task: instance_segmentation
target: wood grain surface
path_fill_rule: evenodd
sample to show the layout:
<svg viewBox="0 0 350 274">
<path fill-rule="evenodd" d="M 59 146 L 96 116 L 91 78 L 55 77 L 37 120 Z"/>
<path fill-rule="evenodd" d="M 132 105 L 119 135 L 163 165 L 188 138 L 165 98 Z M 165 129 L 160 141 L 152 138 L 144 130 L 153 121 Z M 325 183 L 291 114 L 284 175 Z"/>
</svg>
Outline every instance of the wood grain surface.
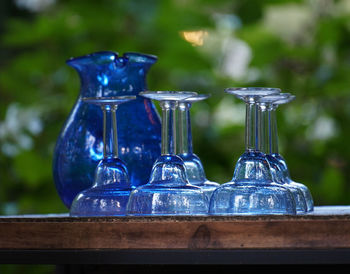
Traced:
<svg viewBox="0 0 350 274">
<path fill-rule="evenodd" d="M 322 249 L 350 248 L 350 206 L 332 206 L 330 207 L 316 207 L 312 214 L 292 216 L 219 216 L 197 217 L 174 216 L 154 217 L 107 217 L 85 218 L 72 218 L 66 214 L 11 216 L 0 216 L 0 249 L 89 249 L 175 249 L 203 250 L 216 249 Z"/>
</svg>

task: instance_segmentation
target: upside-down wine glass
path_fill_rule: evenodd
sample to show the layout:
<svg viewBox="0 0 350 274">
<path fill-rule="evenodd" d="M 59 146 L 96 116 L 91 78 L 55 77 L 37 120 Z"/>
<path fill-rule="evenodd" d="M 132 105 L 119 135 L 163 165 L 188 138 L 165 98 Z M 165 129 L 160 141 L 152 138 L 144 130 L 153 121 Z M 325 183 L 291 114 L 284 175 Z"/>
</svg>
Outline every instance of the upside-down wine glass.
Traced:
<svg viewBox="0 0 350 274">
<path fill-rule="evenodd" d="M 312 212 L 314 208 L 314 204 L 312 196 L 310 191 L 307 186 L 301 183 L 296 182 L 291 179 L 290 173 L 286 162 L 283 156 L 279 153 L 278 140 L 277 120 L 276 111 L 279 105 L 288 103 L 296 98 L 291 94 L 285 98 L 281 98 L 278 100 L 273 102 L 270 106 L 268 111 L 269 115 L 270 130 L 269 137 L 270 149 L 268 154 L 270 161 L 274 161 L 278 163 L 284 179 L 287 184 L 297 188 L 301 190 L 305 199 L 306 205 L 306 212 Z"/>
<path fill-rule="evenodd" d="M 257 132 L 256 110 L 257 100 L 263 96 L 280 93 L 280 90 L 275 88 L 265 88 L 253 87 L 251 88 L 231 88 L 225 89 L 225 92 L 234 95 L 246 103 L 245 152 L 241 155 L 236 164 L 233 177 L 231 181 L 222 185 L 215 190 L 212 196 L 210 204 L 209 214 L 214 215 L 251 215 L 296 214 L 296 208 L 294 199 L 292 193 L 286 188 L 279 184 L 273 182 L 269 164 L 265 156 L 259 149 L 262 145 Z"/>
<path fill-rule="evenodd" d="M 87 103 L 98 105 L 103 110 L 103 158 L 96 167 L 94 183 L 92 187 L 82 191 L 74 198 L 70 210 L 70 216 L 123 216 L 126 212 L 126 207 L 130 193 L 132 189 L 129 179 L 128 172 L 126 165 L 118 156 L 117 118 L 116 113 L 118 105 L 136 99 L 136 96 L 118 96 L 114 97 L 87 97 L 82 99 Z"/>
<path fill-rule="evenodd" d="M 207 94 L 199 94 L 199 95 L 191 97 L 179 102 L 178 106 L 179 128 L 179 147 L 178 156 L 180 156 L 184 162 L 186 169 L 187 176 L 190 184 L 194 185 L 199 186 L 209 199 L 210 200 L 211 196 L 213 192 L 220 184 L 207 180 L 205 172 L 202 163 L 200 159 L 193 151 L 192 134 L 190 113 L 190 109 L 193 103 L 201 101 L 206 99 L 211 95 Z"/>
<path fill-rule="evenodd" d="M 202 190 L 198 187 L 190 184 L 187 178 L 185 165 L 182 159 L 175 154 L 176 144 L 176 110 L 178 106 L 178 102 L 187 98 L 198 94 L 193 92 L 159 91 L 146 91 L 139 94 L 150 99 L 159 101 L 162 111 L 162 138 L 161 155 L 155 162 L 152 169 L 149 182 L 146 184 L 138 187 L 131 192 L 127 208 L 127 214 L 135 216 L 153 215 L 206 215 L 208 212 L 208 206 L 209 202 Z"/>
<path fill-rule="evenodd" d="M 289 183 L 284 179 L 284 175 L 282 170 L 281 165 L 271 154 L 271 143 L 272 139 L 270 137 L 271 130 L 270 115 L 270 110 L 273 103 L 279 100 L 290 98 L 291 95 L 288 93 L 281 93 L 274 95 L 270 95 L 259 98 L 258 103 L 258 116 L 260 117 L 259 130 L 259 139 L 261 140 L 261 144 L 260 151 L 264 153 L 266 157 L 271 168 L 271 172 L 273 181 L 277 183 L 282 185 L 292 192 L 296 205 L 296 210 L 297 214 L 302 214 L 307 211 L 307 207 L 305 198 L 302 191 L 294 185 Z"/>
</svg>

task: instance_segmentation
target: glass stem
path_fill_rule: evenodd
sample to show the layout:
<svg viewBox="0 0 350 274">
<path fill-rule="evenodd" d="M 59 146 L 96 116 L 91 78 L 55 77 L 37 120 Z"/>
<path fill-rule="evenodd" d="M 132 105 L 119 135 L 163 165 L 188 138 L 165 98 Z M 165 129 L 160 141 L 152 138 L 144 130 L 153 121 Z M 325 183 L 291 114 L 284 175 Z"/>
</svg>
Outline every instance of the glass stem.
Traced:
<svg viewBox="0 0 350 274">
<path fill-rule="evenodd" d="M 160 104 L 162 111 L 162 133 L 161 154 L 164 155 L 175 155 L 176 137 L 176 116 L 175 118 L 176 113 L 175 111 L 177 106 L 177 102 L 169 101 L 161 101 Z"/>
<path fill-rule="evenodd" d="M 259 104 L 258 107 L 258 135 L 258 150 L 263 153 L 268 153 L 269 149 L 269 113 L 267 109 L 267 105 L 265 104 Z"/>
<path fill-rule="evenodd" d="M 179 111 L 179 153 L 182 154 L 192 154 L 193 152 L 191 127 L 190 114 L 191 103 L 181 102 L 180 102 L 178 107 Z"/>
<path fill-rule="evenodd" d="M 117 126 L 117 121 L 116 114 L 117 106 L 115 105 L 112 106 L 108 105 L 104 105 L 103 107 L 102 105 L 103 117 L 103 141 L 104 145 L 103 152 L 104 158 L 118 158 L 118 147 Z"/>
<path fill-rule="evenodd" d="M 246 151 L 252 151 L 256 150 L 256 113 L 255 102 L 251 101 L 247 101 L 249 102 L 246 102 L 246 108 L 245 129 L 245 141 Z"/>
<path fill-rule="evenodd" d="M 269 139 L 270 146 L 269 153 L 272 154 L 277 154 L 279 153 L 278 148 L 278 136 L 277 125 L 276 108 L 275 106 L 271 106 L 269 110 L 269 116 L 270 128 L 270 132 L 269 136 L 270 140 Z"/>
</svg>

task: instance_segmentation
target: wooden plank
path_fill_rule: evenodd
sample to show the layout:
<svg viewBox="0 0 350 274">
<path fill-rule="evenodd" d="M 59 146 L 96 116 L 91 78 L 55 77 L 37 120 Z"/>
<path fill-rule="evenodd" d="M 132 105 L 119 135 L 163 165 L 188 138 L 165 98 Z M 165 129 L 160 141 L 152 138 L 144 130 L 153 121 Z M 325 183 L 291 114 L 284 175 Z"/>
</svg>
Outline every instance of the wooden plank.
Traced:
<svg viewBox="0 0 350 274">
<path fill-rule="evenodd" d="M 89 218 L 70 218 L 66 214 L 43 216 L 4 216 L 0 218 L 0 249 L 38 249 L 42 250 L 59 249 L 123 249 L 132 250 L 153 249 L 190 250 L 243 249 L 325 249 L 350 248 L 350 207 L 317 207 L 314 213 L 310 214 L 293 216 L 231 216 L 223 217 L 219 216 L 197 217 L 174 216 L 164 217 L 123 217 Z"/>
</svg>

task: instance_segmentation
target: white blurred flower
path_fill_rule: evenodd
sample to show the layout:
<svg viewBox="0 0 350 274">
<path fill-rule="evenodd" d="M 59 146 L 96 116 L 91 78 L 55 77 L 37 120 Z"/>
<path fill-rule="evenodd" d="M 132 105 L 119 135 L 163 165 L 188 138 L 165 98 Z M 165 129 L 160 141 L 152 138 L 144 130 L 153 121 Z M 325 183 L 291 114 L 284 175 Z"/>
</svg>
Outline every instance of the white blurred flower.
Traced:
<svg viewBox="0 0 350 274">
<path fill-rule="evenodd" d="M 0 121 L 0 148 L 3 153 L 8 156 L 14 156 L 21 152 L 21 150 L 30 150 L 33 146 L 33 140 L 32 136 L 37 135 L 42 132 L 43 128 L 42 121 L 40 117 L 40 111 L 34 107 L 21 108 L 18 104 L 14 103 L 8 107 L 4 121 Z"/>
<path fill-rule="evenodd" d="M 206 127 L 210 125 L 210 114 L 208 110 L 209 109 L 199 109 L 194 115 L 194 122 L 196 126 L 202 127 Z"/>
<path fill-rule="evenodd" d="M 243 103 L 234 103 L 234 101 L 227 98 L 225 98 L 221 100 L 221 101 L 217 106 L 213 114 L 213 120 L 215 127 L 219 128 L 220 129 L 231 126 L 236 125 L 244 125 L 245 121 L 245 104 Z"/>
<path fill-rule="evenodd" d="M 8 216 L 9 215 L 14 215 L 18 214 L 18 206 L 16 202 L 8 202 L 3 204 L 2 210 L 4 213 L 4 214 Z"/>
<path fill-rule="evenodd" d="M 254 81 L 259 74 L 256 69 L 250 69 L 249 67 L 252 57 L 252 51 L 250 46 L 244 41 L 235 37 L 234 33 L 242 24 L 239 17 L 233 14 L 214 14 L 213 19 L 217 27 L 213 30 L 199 30 L 185 31 L 179 32 L 183 39 L 195 46 L 199 51 L 212 60 L 214 67 L 214 71 L 219 74 L 231 78 L 236 81 Z"/>
<path fill-rule="evenodd" d="M 325 114 L 324 112 L 320 111 L 317 102 L 313 100 L 300 104 L 288 106 L 286 109 L 281 110 L 277 109 L 277 111 L 282 111 L 286 118 L 286 121 L 290 127 L 296 127 L 302 125 L 306 126 L 307 128 L 305 132 L 305 138 L 311 141 L 320 140 L 327 140 L 334 137 L 338 135 L 339 129 L 337 125 L 335 120 Z M 278 108 L 284 108 L 282 106 Z"/>
<path fill-rule="evenodd" d="M 308 5 L 302 4 L 290 3 L 292 4 L 273 5 L 266 7 L 264 15 L 263 23 L 267 29 L 279 36 L 286 41 L 290 43 L 299 42 L 301 40 L 305 42 L 309 42 L 312 37 L 309 32 L 310 28 L 309 27 L 313 25 L 314 18 L 312 9 Z"/>
<path fill-rule="evenodd" d="M 214 13 L 213 16 L 213 18 L 215 22 L 217 30 L 221 32 L 226 32 L 230 33 L 233 31 L 242 27 L 242 23 L 240 18 L 234 14 L 230 14 Z"/>
<path fill-rule="evenodd" d="M 221 51 L 222 55 L 221 62 L 219 69 L 223 74 L 230 77 L 235 80 L 241 80 L 247 77 L 248 71 L 248 67 L 250 62 L 252 58 L 252 51 L 248 44 L 241 40 L 228 37 L 228 38 L 224 39 L 221 47 Z"/>
<path fill-rule="evenodd" d="M 315 100 L 309 100 L 309 101 L 296 104 L 291 103 L 285 106 L 282 105 L 278 107 L 277 111 L 281 111 L 285 116 L 286 118 L 286 122 L 287 122 L 289 126 L 294 127 L 298 125 L 310 125 L 317 117 L 319 115 L 317 103 Z"/>
<path fill-rule="evenodd" d="M 39 12 L 44 10 L 55 4 L 56 0 L 15 0 L 16 4 L 18 7 L 27 9 L 33 12 Z"/>
<path fill-rule="evenodd" d="M 334 9 L 336 14 L 339 15 L 346 15 L 350 14 L 350 1 L 348 0 L 341 0 L 334 3 Z"/>
<path fill-rule="evenodd" d="M 211 58 L 214 64 L 214 71 L 219 74 L 229 77 L 237 81 L 243 80 L 247 80 L 251 78 L 256 76 L 256 71 L 250 72 L 249 64 L 250 64 L 252 57 L 252 51 L 249 45 L 244 41 L 237 38 L 232 34 L 224 32 L 219 30 L 209 31 L 207 35 L 204 39 L 203 45 L 198 48 L 203 54 Z"/>
<path fill-rule="evenodd" d="M 336 125 L 335 120 L 330 117 L 323 115 L 319 117 L 318 117 L 312 125 L 310 125 L 310 126 L 306 132 L 306 138 L 310 139 L 311 140 L 327 140 L 331 138 L 336 136 L 338 133 L 338 129 Z"/>
</svg>

